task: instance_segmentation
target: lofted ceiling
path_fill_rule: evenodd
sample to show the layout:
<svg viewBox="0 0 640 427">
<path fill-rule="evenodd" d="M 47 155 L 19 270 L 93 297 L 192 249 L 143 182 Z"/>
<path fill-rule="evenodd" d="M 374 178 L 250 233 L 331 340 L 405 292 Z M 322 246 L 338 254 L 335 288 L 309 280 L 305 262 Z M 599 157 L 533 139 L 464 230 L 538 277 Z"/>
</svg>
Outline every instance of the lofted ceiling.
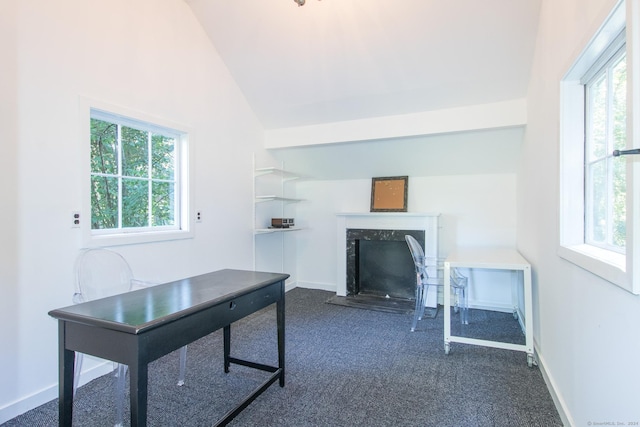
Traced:
<svg viewBox="0 0 640 427">
<path fill-rule="evenodd" d="M 276 129 L 392 115 L 405 114 L 525 98 L 530 75 L 541 0 L 309 0 L 300 8 L 294 0 L 185 0 L 192 9 L 256 114 L 266 129 Z"/>
</svg>

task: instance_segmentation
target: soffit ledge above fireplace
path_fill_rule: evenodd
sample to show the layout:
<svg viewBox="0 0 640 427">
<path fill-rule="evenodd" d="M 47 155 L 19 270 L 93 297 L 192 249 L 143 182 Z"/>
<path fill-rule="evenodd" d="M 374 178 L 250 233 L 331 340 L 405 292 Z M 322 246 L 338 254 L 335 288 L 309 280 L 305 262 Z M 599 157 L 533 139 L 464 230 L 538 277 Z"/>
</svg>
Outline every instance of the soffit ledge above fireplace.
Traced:
<svg viewBox="0 0 640 427">
<path fill-rule="evenodd" d="M 411 212 L 341 212 L 334 214 L 337 216 L 379 216 L 402 217 L 439 217 L 441 213 L 437 213 Z"/>
</svg>

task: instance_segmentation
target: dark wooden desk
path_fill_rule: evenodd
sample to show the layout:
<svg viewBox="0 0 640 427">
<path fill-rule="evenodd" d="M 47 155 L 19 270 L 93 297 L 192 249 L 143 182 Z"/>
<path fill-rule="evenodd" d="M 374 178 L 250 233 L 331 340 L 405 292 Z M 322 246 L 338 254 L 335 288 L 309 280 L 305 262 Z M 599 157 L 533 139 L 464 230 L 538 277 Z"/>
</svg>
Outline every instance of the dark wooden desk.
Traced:
<svg viewBox="0 0 640 427">
<path fill-rule="evenodd" d="M 284 387 L 285 351 L 284 337 L 285 323 L 284 284 L 289 275 L 237 270 L 223 270 L 51 311 L 48 314 L 59 321 L 59 426 L 71 426 L 72 422 L 74 363 L 76 351 L 129 365 L 130 378 L 131 426 L 145 426 L 147 417 L 147 397 L 148 363 L 161 357 L 223 327 L 224 355 L 224 370 L 229 373 L 229 364 L 235 363 L 273 373 L 266 381 L 235 408 L 227 413 L 216 425 L 226 425 L 259 395 L 277 380 Z M 230 357 L 230 324 L 273 303 L 277 303 L 278 368 Z"/>
</svg>

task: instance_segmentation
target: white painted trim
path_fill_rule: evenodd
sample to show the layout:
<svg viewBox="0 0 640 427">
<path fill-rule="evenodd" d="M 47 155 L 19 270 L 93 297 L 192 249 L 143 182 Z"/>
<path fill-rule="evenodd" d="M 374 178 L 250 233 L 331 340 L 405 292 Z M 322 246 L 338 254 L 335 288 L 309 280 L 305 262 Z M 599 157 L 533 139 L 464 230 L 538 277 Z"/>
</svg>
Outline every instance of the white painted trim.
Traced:
<svg viewBox="0 0 640 427">
<path fill-rule="evenodd" d="M 514 309 L 512 305 L 506 304 L 502 304 L 490 301 L 484 301 L 472 300 L 470 299 L 468 303 L 470 309 L 476 309 L 480 310 L 500 312 L 509 313 L 513 313 Z"/>
<path fill-rule="evenodd" d="M 568 415 L 569 413 L 566 402 L 558 391 L 559 389 L 549 371 L 545 367 L 546 363 L 544 358 L 540 352 L 536 341 L 534 339 L 534 346 L 537 364 L 547 387 L 564 426 L 574 426 L 575 424 L 572 418 Z"/>
<path fill-rule="evenodd" d="M 285 282 L 285 293 L 289 291 L 298 287 L 298 283 L 296 281 L 292 281 L 290 282 Z"/>
<path fill-rule="evenodd" d="M 146 243 L 193 238 L 195 234 L 195 210 L 194 206 L 195 196 L 195 132 L 190 126 L 167 119 L 88 97 L 80 96 L 78 109 L 79 125 L 78 149 L 81 154 L 82 163 L 79 165 L 82 171 L 82 207 L 80 217 L 80 224 L 83 247 L 105 247 L 121 245 Z M 90 223 L 91 210 L 90 191 L 90 147 L 88 143 L 90 139 L 90 120 L 92 110 L 97 110 L 113 116 L 121 116 L 131 120 L 157 126 L 165 129 L 174 131 L 181 135 L 178 142 L 181 146 L 180 164 L 181 182 L 181 187 L 186 190 L 180 195 L 180 209 L 181 213 L 180 224 L 180 229 L 161 231 L 121 233 L 117 234 L 92 234 Z"/>
<path fill-rule="evenodd" d="M 492 301 L 483 301 L 469 300 L 469 308 L 474 309 L 511 313 L 513 312 L 513 307 L 508 304 L 497 304 Z M 322 290 L 336 293 L 337 285 L 334 283 L 323 283 L 299 281 L 296 286 L 294 286 L 290 289 L 288 285 L 286 291 L 288 291 L 296 287 L 300 288 Z M 439 288 L 438 304 L 442 305 L 443 298 L 441 288 Z M 520 321 L 522 329 L 524 329 L 524 325 Z M 519 313 L 520 317 L 524 317 L 522 313 Z"/>
<path fill-rule="evenodd" d="M 632 212 L 627 217 L 627 256 L 596 248 L 585 243 L 584 234 L 584 165 L 582 160 L 584 156 L 584 95 L 581 79 L 599 58 L 617 38 L 625 26 L 626 15 L 625 0 L 620 0 L 590 40 L 586 41 L 580 52 L 560 82 L 560 182 L 559 203 L 560 239 L 557 252 L 558 256 L 636 295 L 640 294 L 640 281 L 633 279 L 634 251 L 637 247 L 637 213 L 638 203 L 634 201 L 634 184 L 640 180 L 632 167 L 637 167 L 638 162 L 632 163 L 633 159 L 629 160 L 627 187 L 628 212 Z M 633 69 L 635 59 L 633 52 L 634 34 L 638 37 L 635 27 L 637 19 L 631 19 L 626 23 L 627 33 L 627 59 L 630 72 L 628 80 L 630 103 L 628 100 L 628 141 L 633 141 L 633 132 L 639 125 L 640 121 L 634 112 L 640 96 L 632 90 L 638 79 L 638 72 Z M 629 11 L 633 11 L 635 2 L 628 2 Z"/>
<path fill-rule="evenodd" d="M 626 273 L 625 256 L 618 254 L 613 254 L 608 251 L 582 244 L 567 246 L 560 246 L 558 249 L 558 255 L 562 258 L 610 282 L 630 291 L 625 285 L 630 279 Z"/>
<path fill-rule="evenodd" d="M 0 425 L 39 406 L 58 398 L 58 383 L 57 382 L 30 395 L 15 401 L 1 408 L 0 409 Z M 86 371 L 82 372 L 79 382 L 79 387 L 95 379 L 107 374 L 113 370 L 113 366 L 112 362 L 104 362 Z"/>
<path fill-rule="evenodd" d="M 297 285 L 297 287 L 308 289 L 314 289 L 328 291 L 335 293 L 337 288 L 335 283 L 325 283 L 309 282 L 305 282 L 299 281 Z"/>
<path fill-rule="evenodd" d="M 628 128 L 628 139 L 627 148 L 639 148 L 638 137 L 640 133 L 640 55 L 637 54 L 640 46 L 640 5 L 638 1 L 628 1 L 626 5 L 627 37 L 628 97 L 628 120 L 630 124 Z M 640 162 L 635 159 L 629 157 L 627 165 L 627 176 L 632 176 L 627 182 L 627 198 L 628 208 L 634 215 L 627 215 L 627 224 L 628 236 L 631 236 L 632 244 L 627 244 L 626 263 L 629 280 L 628 286 L 633 294 L 640 295 L 640 235 L 640 222 L 639 218 L 640 208 L 640 198 L 637 191 L 640 187 Z"/>
<path fill-rule="evenodd" d="M 364 119 L 271 130 L 265 131 L 265 148 L 269 149 L 346 142 L 395 138 L 501 128 L 525 126 L 527 121 L 526 98 L 502 102 L 438 110 L 411 114 Z"/>
<path fill-rule="evenodd" d="M 58 398 L 58 383 L 56 382 L 37 392 L 8 404 L 0 409 L 0 425 L 14 418 L 55 399 Z M 113 362 L 105 361 L 81 373 L 78 386 L 80 387 L 96 379 L 113 371 Z M 296 282 L 292 282 L 285 285 L 285 293 L 299 286 Z M 317 289 L 322 284 L 311 284 L 307 283 L 299 287 Z M 332 289 L 324 289 L 335 291 L 335 284 Z M 330 287 L 333 285 L 326 285 Z M 95 358 L 91 359 L 100 360 Z"/>
</svg>

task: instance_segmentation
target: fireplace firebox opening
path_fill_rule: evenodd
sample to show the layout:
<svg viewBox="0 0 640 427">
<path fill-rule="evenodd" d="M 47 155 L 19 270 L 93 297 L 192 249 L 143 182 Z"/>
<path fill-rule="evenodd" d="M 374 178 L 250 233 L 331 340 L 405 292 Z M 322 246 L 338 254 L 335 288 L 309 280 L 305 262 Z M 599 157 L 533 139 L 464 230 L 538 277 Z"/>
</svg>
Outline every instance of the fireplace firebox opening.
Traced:
<svg viewBox="0 0 640 427">
<path fill-rule="evenodd" d="M 342 303 L 363 308 L 380 309 L 384 311 L 403 312 L 412 312 L 415 302 L 415 270 L 412 258 L 405 240 L 405 235 L 411 235 L 424 245 L 425 237 L 425 230 L 346 229 L 346 259 L 347 275 L 346 280 L 347 296 L 342 298 Z"/>
</svg>

